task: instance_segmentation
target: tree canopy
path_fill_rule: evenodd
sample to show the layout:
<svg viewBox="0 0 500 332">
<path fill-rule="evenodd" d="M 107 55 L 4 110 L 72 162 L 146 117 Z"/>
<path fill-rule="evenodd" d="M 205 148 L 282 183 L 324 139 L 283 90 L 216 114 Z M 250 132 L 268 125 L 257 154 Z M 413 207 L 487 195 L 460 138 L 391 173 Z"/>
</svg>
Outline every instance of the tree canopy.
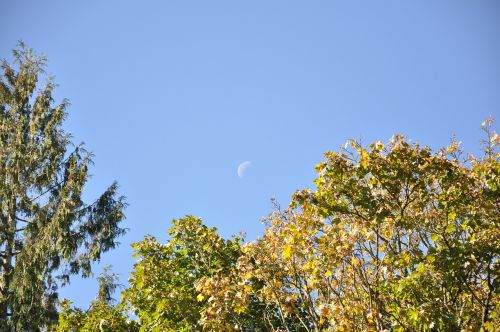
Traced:
<svg viewBox="0 0 500 332">
<path fill-rule="evenodd" d="M 378 141 L 366 147 L 354 140 L 338 151 L 325 152 L 325 159 L 316 166 L 315 188 L 299 190 L 293 194 L 289 205 L 283 209 L 276 202 L 274 210 L 265 218 L 265 228 L 261 237 L 247 243 L 241 236 L 225 239 L 194 215 L 174 220 L 167 243 L 161 243 L 151 235 L 132 245 L 137 260 L 120 300 L 115 303 L 113 294 L 117 287 L 115 275 L 108 270 L 98 277 L 99 289 L 88 310 L 74 308 L 69 300 L 59 301 L 57 289 L 68 283 L 71 275 L 91 276 L 91 264 L 117 245 L 116 238 L 125 232 L 120 226 L 126 204 L 114 183 L 91 204 L 83 202 L 82 193 L 93 157 L 81 145 L 73 146 L 70 135 L 62 129 L 68 103 L 55 104 L 53 98 L 54 82 L 44 74 L 45 60 L 21 44 L 14 52 L 14 64 L 3 61 L 0 79 L 0 331 L 270 331 L 495 331 L 500 324 L 499 272 L 500 206 L 500 138 L 492 129 L 492 118 L 482 124 L 485 135 L 482 156 L 465 155 L 458 142 L 437 150 L 412 142 L 402 135 L 395 135 L 386 143 Z"/>
<path fill-rule="evenodd" d="M 121 305 L 115 306 L 113 295 L 116 289 L 120 286 L 117 282 L 118 276 L 110 271 L 109 266 L 97 277 L 99 286 L 97 296 L 86 311 L 81 309 L 72 307 L 72 302 L 68 300 L 63 300 L 60 304 L 59 323 L 48 330 L 52 332 L 85 331 L 95 331 L 110 332 L 121 331 L 134 332 L 139 331 L 139 326 L 135 321 L 128 318 L 125 308 Z"/>
<path fill-rule="evenodd" d="M 117 246 L 116 238 L 125 231 L 118 225 L 124 218 L 125 199 L 117 194 L 117 183 L 113 184 L 90 205 L 82 201 L 82 189 L 88 179 L 92 156 L 82 145 L 73 146 L 71 136 L 63 130 L 62 125 L 66 116 L 67 100 L 55 105 L 53 97 L 54 84 L 51 78 L 44 75 L 45 60 L 21 44 L 15 51 L 12 65 L 5 60 L 1 63 L 0 86 L 0 330 L 32 331 L 40 329 L 57 320 L 58 287 L 68 283 L 70 275 L 79 274 L 85 277 L 90 276 L 92 262 L 100 259 L 101 254 Z"/>
<path fill-rule="evenodd" d="M 133 245 L 138 259 L 121 304 L 136 315 L 140 331 L 492 331 L 500 324 L 500 298 L 498 293 L 500 220 L 499 181 L 499 136 L 491 130 L 492 119 L 482 123 L 486 136 L 483 156 L 464 155 L 458 142 L 434 152 L 428 147 L 411 142 L 402 135 L 395 135 L 388 143 L 376 142 L 365 148 L 354 140 L 338 152 L 326 152 L 324 161 L 316 166 L 315 190 L 308 189 L 297 191 L 286 210 L 277 206 L 266 219 L 264 234 L 258 239 L 245 243 L 241 239 L 223 240 L 214 230 L 203 225 L 200 219 L 190 216 L 174 221 L 168 244 L 160 244 L 151 236 Z"/>
</svg>

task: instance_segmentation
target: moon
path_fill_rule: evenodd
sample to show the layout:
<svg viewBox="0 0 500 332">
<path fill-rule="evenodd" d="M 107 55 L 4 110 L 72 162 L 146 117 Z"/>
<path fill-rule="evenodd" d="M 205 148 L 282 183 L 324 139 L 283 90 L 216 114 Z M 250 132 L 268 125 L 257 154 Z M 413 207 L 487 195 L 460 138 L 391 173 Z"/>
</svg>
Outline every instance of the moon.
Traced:
<svg viewBox="0 0 500 332">
<path fill-rule="evenodd" d="M 252 163 L 249 161 L 245 161 L 241 163 L 240 163 L 237 169 L 237 171 L 238 177 L 242 178 L 244 174 L 250 165 Z"/>
</svg>

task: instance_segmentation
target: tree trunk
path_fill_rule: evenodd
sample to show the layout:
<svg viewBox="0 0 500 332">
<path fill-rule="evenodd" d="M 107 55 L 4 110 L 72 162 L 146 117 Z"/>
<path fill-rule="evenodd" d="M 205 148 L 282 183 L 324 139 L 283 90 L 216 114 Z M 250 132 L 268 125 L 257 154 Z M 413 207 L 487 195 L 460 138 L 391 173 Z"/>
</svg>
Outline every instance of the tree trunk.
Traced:
<svg viewBox="0 0 500 332">
<path fill-rule="evenodd" d="M 7 218 L 7 225 L 5 233 L 6 240 L 5 241 L 5 250 L 3 254 L 2 265 L 2 286 L 1 290 L 2 302 L 0 305 L 0 326 L 3 330 L 9 326 L 8 321 L 11 314 L 8 303 L 10 303 L 9 299 L 11 295 L 10 285 L 11 285 L 13 269 L 12 262 L 14 254 L 15 231 L 16 227 L 16 199 L 13 194 L 9 204 L 9 214 Z"/>
</svg>

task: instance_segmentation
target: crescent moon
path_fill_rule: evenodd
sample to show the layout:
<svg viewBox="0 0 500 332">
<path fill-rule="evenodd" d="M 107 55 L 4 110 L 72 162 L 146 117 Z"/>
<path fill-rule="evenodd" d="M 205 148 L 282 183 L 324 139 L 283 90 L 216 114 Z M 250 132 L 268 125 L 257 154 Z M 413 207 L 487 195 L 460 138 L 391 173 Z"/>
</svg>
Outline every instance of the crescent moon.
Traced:
<svg viewBox="0 0 500 332">
<path fill-rule="evenodd" d="M 251 162 L 249 161 L 245 161 L 241 163 L 240 163 L 237 170 L 238 177 L 242 178 L 248 167 L 250 166 Z"/>
</svg>

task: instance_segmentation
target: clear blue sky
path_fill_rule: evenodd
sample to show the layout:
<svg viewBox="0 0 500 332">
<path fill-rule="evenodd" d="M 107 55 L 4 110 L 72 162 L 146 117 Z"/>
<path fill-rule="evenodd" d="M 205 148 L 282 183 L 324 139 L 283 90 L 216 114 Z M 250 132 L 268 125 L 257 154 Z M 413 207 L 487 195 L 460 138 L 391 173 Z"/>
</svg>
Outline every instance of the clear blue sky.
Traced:
<svg viewBox="0 0 500 332">
<path fill-rule="evenodd" d="M 75 1 L 3 0 L 0 4 L 0 57 L 11 59 L 10 51 L 20 39 L 49 57 L 48 70 L 60 85 L 56 94 L 58 99 L 69 98 L 72 104 L 65 129 L 74 134 L 76 142 L 84 141 L 95 154 L 94 176 L 85 189 L 89 201 L 116 179 L 130 204 L 125 225 L 130 228 L 118 249 L 105 255 L 96 272 L 105 264 L 113 264 L 125 284 L 133 262 L 130 244 L 151 233 L 165 242 L 171 219 L 193 214 L 202 217 L 208 225 L 217 226 L 224 237 L 244 230 L 252 240 L 264 229 L 259 220 L 271 210 L 270 198 L 275 197 L 285 206 L 296 189 L 312 186 L 315 164 L 321 161 L 323 152 L 340 147 L 347 138 L 360 138 L 365 142 L 388 139 L 393 133 L 405 133 L 414 140 L 435 147 L 446 145 L 455 133 L 468 151 L 477 151 L 481 137 L 480 122 L 490 115 L 500 118 L 500 2 L 495 0 L 404 1 Z M 60 293 L 85 307 L 95 294 L 96 280 L 73 280 L 72 284 Z M 236 175 L 237 165 L 246 160 L 253 162 L 242 179 Z"/>
</svg>

